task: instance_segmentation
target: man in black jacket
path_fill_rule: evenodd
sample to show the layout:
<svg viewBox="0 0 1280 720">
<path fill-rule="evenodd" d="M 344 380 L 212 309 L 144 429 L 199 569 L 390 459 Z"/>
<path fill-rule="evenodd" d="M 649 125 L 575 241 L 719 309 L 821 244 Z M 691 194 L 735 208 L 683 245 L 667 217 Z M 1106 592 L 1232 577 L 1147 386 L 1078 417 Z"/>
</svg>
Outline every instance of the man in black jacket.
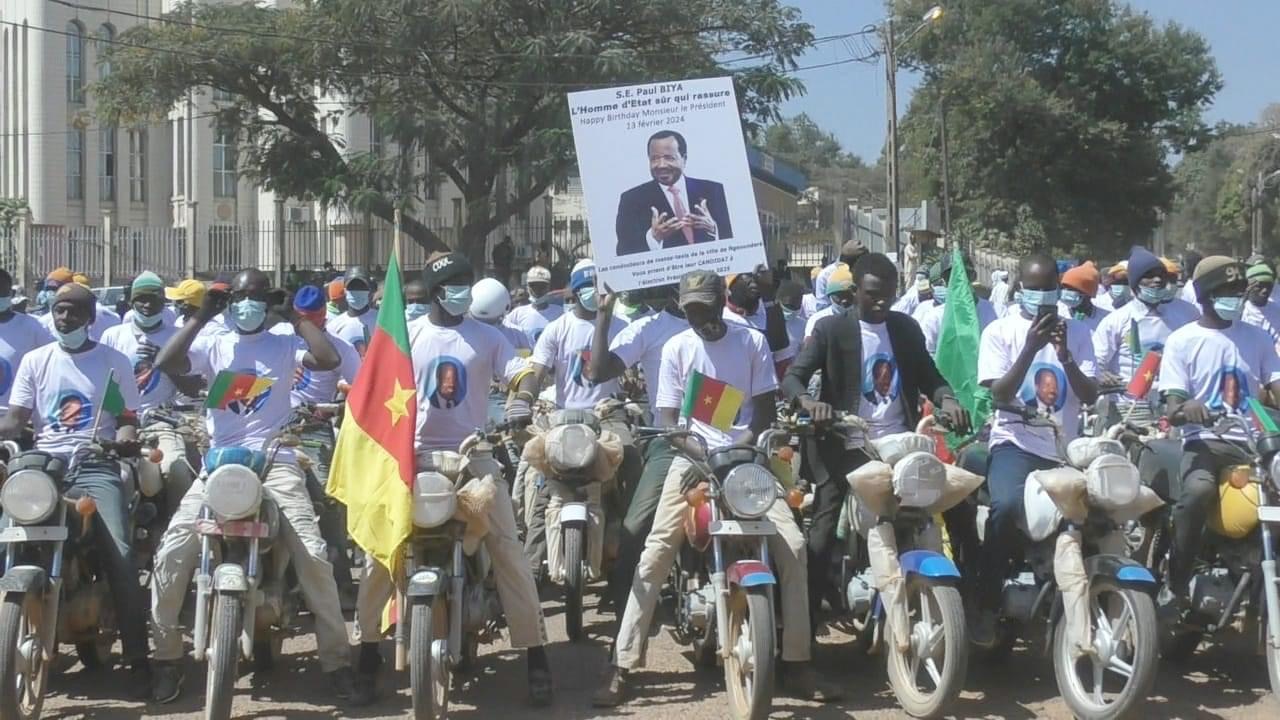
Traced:
<svg viewBox="0 0 1280 720">
<path fill-rule="evenodd" d="M 784 396 L 810 414 L 817 425 L 831 421 L 835 413 L 857 414 L 867 422 L 871 439 L 913 429 L 920 418 L 920 397 L 927 396 L 959 432 L 968 432 L 969 414 L 961 407 L 925 349 L 924 336 L 910 316 L 889 309 L 896 295 L 897 269 L 885 255 L 873 252 L 860 258 L 854 268 L 856 305 L 818 321 L 811 336 L 781 381 Z M 804 457 L 815 486 L 812 521 L 808 535 L 811 618 L 815 618 L 826 589 L 840 510 L 848 485 L 845 475 L 869 459 L 861 447 L 847 448 L 843 438 L 829 434 L 819 436 L 815 445 L 805 448 Z M 824 378 L 818 400 L 808 393 L 809 378 L 821 369 Z M 879 371 L 879 387 L 874 369 Z"/>
</svg>

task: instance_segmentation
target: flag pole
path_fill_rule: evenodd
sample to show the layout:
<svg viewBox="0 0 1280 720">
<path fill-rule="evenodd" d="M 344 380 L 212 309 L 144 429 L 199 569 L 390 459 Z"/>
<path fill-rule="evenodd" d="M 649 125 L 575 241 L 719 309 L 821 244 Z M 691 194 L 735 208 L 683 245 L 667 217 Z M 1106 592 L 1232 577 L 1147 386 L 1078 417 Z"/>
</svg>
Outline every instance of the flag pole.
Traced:
<svg viewBox="0 0 1280 720">
<path fill-rule="evenodd" d="M 107 382 L 104 388 L 104 392 L 97 409 L 91 432 L 91 442 L 96 442 L 107 395 L 110 391 L 111 386 L 114 381 L 114 368 L 109 370 Z"/>
</svg>

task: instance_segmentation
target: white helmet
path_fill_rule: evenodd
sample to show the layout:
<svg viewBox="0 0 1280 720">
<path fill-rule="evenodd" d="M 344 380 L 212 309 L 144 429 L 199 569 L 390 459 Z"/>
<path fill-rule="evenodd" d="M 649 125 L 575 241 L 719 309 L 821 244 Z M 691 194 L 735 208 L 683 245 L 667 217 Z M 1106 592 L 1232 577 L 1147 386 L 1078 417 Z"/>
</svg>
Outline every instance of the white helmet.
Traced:
<svg viewBox="0 0 1280 720">
<path fill-rule="evenodd" d="M 472 298 L 470 313 L 472 317 L 480 321 L 492 323 L 501 319 L 509 308 L 510 302 L 510 296 L 506 287 L 499 281 L 493 278 L 484 278 L 473 285 L 471 294 Z"/>
</svg>

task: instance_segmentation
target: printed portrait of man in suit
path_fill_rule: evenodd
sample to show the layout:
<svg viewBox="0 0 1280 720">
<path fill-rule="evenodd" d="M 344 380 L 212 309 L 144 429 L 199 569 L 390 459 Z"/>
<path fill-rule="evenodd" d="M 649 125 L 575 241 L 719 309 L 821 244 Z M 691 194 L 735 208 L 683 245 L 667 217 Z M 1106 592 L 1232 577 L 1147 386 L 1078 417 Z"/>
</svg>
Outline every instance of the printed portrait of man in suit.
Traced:
<svg viewBox="0 0 1280 720">
<path fill-rule="evenodd" d="M 721 183 L 687 176 L 684 171 L 688 155 L 687 142 L 681 133 L 671 130 L 662 130 L 652 135 L 646 144 L 649 168 L 652 180 L 623 192 L 620 198 L 616 222 L 617 255 L 621 256 L 666 248 L 670 248 L 733 238 L 724 188 Z"/>
</svg>

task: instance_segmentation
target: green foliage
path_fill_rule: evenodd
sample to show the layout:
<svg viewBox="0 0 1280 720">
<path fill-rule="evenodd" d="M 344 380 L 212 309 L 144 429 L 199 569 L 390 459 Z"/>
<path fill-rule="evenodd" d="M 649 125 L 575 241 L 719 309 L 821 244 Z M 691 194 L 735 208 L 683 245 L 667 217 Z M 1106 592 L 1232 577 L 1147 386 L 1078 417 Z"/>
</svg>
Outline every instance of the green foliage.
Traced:
<svg viewBox="0 0 1280 720">
<path fill-rule="evenodd" d="M 280 194 L 353 207 L 390 220 L 396 207 L 410 212 L 430 187 L 447 177 L 461 189 L 468 212 L 462 238 L 475 250 L 485 235 L 530 202 L 574 165 L 565 92 L 584 88 L 725 74 L 724 58 L 759 56 L 732 66 L 745 130 L 754 131 L 777 117 L 777 104 L 803 90 L 801 82 L 785 73 L 812 40 L 811 28 L 779 0 L 593 0 L 589 2 L 502 0 L 312 0 L 284 10 L 250 3 L 181 5 L 167 15 L 175 21 L 134 26 L 108 54 L 114 72 L 97 87 L 100 112 L 112 123 L 161 115 L 192 90 L 212 88 L 233 93 L 235 100 L 222 105 L 215 121 L 236 132 L 243 143 L 239 166 L 251 179 Z M 363 112 L 376 122 L 390 151 L 383 157 L 351 151 L 325 131 L 342 112 Z M 426 247 L 439 248 L 444 244 L 423 224 L 406 215 L 405 230 Z"/>
<path fill-rule="evenodd" d="M 0 235 L 7 235 L 13 232 L 21 218 L 29 212 L 29 207 L 25 198 L 0 198 Z"/>
<path fill-rule="evenodd" d="M 899 51 L 903 64 L 924 70 L 926 77 L 901 124 L 904 194 L 941 195 L 939 102 L 946 102 L 952 216 L 1040 247 L 1044 242 L 1061 252 L 1079 246 L 1110 255 L 1116 247 L 1146 240 L 1157 221 L 1157 210 L 1170 206 L 1175 182 L 1165 163 L 1168 153 L 1185 151 L 1206 133 L 1200 115 L 1222 83 L 1204 39 L 1172 23 L 1158 28 L 1150 18 L 1110 0 L 955 0 L 940 23 L 922 30 Z M 916 26 L 932 0 L 907 0 L 897 3 L 899 37 Z"/>
<path fill-rule="evenodd" d="M 755 142 L 772 155 L 802 167 L 809 176 L 810 185 L 818 187 L 827 195 L 840 199 L 855 198 L 863 204 L 871 204 L 883 200 L 885 192 L 885 169 L 881 166 L 867 166 L 861 158 L 845 150 L 833 134 L 820 128 L 807 114 L 802 113 L 793 118 L 780 120 L 770 125 L 756 135 Z"/>
</svg>

